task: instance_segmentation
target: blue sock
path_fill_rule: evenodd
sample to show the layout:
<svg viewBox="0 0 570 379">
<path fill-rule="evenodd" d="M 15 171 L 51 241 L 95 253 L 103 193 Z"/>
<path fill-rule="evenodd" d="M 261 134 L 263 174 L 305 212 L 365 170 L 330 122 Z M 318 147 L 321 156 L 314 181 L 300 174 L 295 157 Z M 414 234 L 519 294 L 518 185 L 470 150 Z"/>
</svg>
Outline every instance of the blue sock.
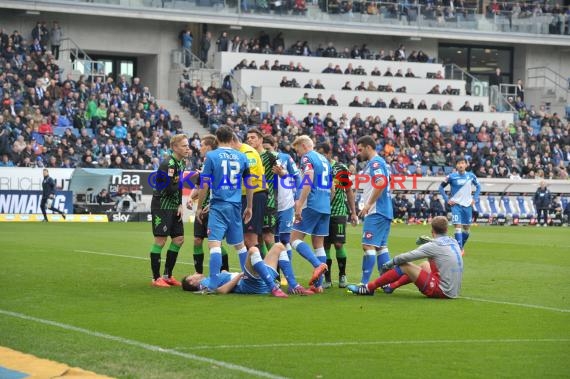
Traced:
<svg viewBox="0 0 570 379">
<path fill-rule="evenodd" d="M 326 265 L 326 255 L 324 247 L 320 247 L 322 248 L 318 248 L 315 250 L 315 254 L 320 263 L 325 263 Z M 318 279 L 314 284 L 315 287 L 321 287 L 324 280 L 324 275 L 320 275 Z"/>
<path fill-rule="evenodd" d="M 218 286 L 218 275 L 220 271 L 222 263 L 221 252 L 221 247 L 215 247 L 210 249 L 209 270 L 209 283 L 208 288 L 215 291 Z"/>
<path fill-rule="evenodd" d="M 250 257 L 252 265 L 257 273 L 271 291 L 275 287 L 275 283 L 272 276 L 269 271 L 259 252 L 254 252 Z"/>
<path fill-rule="evenodd" d="M 400 266 L 395 266 L 394 269 L 400 276 L 404 275 L 404 273 L 401 269 Z"/>
<path fill-rule="evenodd" d="M 462 234 L 462 244 L 464 248 L 470 235 L 469 232 L 463 231 Z"/>
<path fill-rule="evenodd" d="M 454 234 L 456 241 L 457 241 L 460 248 L 463 248 L 463 234 L 460 228 L 455 230 L 455 236 Z"/>
<path fill-rule="evenodd" d="M 390 261 L 391 258 L 387 248 L 383 248 L 380 253 L 376 257 L 377 264 L 378 270 L 381 274 L 382 270 L 382 266 L 389 261 Z"/>
<path fill-rule="evenodd" d="M 370 278 L 374 267 L 375 261 L 376 251 L 374 250 L 368 250 L 364 252 L 362 263 L 362 274 L 361 283 L 366 284 L 370 281 Z"/>
<path fill-rule="evenodd" d="M 243 273 L 245 270 L 245 266 L 247 255 L 247 249 L 245 246 L 238 250 L 238 256 L 240 264 L 241 270 Z"/>
<path fill-rule="evenodd" d="M 300 240 L 295 240 L 297 241 L 293 241 L 292 246 L 301 256 L 311 263 L 313 267 L 318 267 L 321 263 L 317 258 L 308 244 Z"/>
<path fill-rule="evenodd" d="M 282 251 L 279 256 L 279 266 L 285 276 L 288 283 L 289 289 L 295 288 L 298 284 L 295 277 L 291 263 L 288 257 L 288 252 Z"/>
</svg>

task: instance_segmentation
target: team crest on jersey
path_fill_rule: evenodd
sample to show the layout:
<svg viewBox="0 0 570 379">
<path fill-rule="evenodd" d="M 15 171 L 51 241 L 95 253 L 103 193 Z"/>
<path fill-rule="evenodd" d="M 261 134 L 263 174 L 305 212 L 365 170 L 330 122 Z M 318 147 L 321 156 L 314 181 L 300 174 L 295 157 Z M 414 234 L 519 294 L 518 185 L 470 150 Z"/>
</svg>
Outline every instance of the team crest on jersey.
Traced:
<svg viewBox="0 0 570 379">
<path fill-rule="evenodd" d="M 169 168 L 168 171 L 168 175 L 169 177 L 173 177 L 175 172 L 175 169 L 173 168 Z"/>
<path fill-rule="evenodd" d="M 378 162 L 373 162 L 372 164 L 372 168 L 375 169 L 379 168 L 380 167 L 380 163 Z"/>
<path fill-rule="evenodd" d="M 365 232 L 363 235 L 363 237 L 367 239 L 371 239 L 373 237 L 373 233 L 369 232 Z"/>
</svg>

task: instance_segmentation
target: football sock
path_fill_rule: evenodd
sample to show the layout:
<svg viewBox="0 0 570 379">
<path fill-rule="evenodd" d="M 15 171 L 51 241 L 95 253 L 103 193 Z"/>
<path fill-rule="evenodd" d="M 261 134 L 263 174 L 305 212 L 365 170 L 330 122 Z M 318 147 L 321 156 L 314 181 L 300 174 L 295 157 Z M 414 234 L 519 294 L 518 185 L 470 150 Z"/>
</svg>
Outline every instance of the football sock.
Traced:
<svg viewBox="0 0 570 379">
<path fill-rule="evenodd" d="M 171 242 L 168 248 L 166 258 L 165 266 L 164 271 L 164 276 L 169 279 L 172 275 L 174 267 L 176 263 L 178 254 L 181 247 L 181 246 L 175 244 L 175 243 Z"/>
<path fill-rule="evenodd" d="M 237 251 L 240 264 L 241 271 L 244 272 L 245 270 L 245 264 L 247 256 L 247 249 L 245 246 L 243 247 Z"/>
<path fill-rule="evenodd" d="M 276 285 L 268 269 L 259 252 L 255 252 L 250 255 L 250 260 L 252 265 L 259 276 L 264 281 L 268 288 L 273 289 Z"/>
<path fill-rule="evenodd" d="M 378 288 L 382 286 L 396 281 L 404 274 L 401 270 L 399 266 L 395 266 L 394 268 L 388 271 L 372 282 L 368 283 L 367 286 L 368 290 L 372 292 Z"/>
<path fill-rule="evenodd" d="M 229 271 L 229 261 L 228 252 L 225 246 L 222 246 L 221 249 L 222 259 L 222 263 L 221 270 Z"/>
<path fill-rule="evenodd" d="M 325 250 L 322 246 L 321 248 L 317 248 L 315 251 L 315 254 L 320 263 L 326 263 L 327 259 L 326 258 Z M 318 279 L 314 284 L 315 287 L 321 287 L 324 279 L 324 275 L 321 275 Z"/>
<path fill-rule="evenodd" d="M 203 272 L 203 268 L 204 254 L 203 247 L 200 243 L 200 245 L 194 245 L 193 258 L 194 262 L 194 266 L 196 273 L 198 273 L 202 274 Z"/>
<path fill-rule="evenodd" d="M 290 243 L 288 243 L 285 245 L 287 250 L 287 254 L 289 258 L 290 263 L 292 260 L 292 247 Z"/>
<path fill-rule="evenodd" d="M 407 274 L 403 274 L 400 278 L 393 282 L 388 285 L 393 289 L 396 289 L 404 285 L 408 284 L 412 282 Z"/>
<path fill-rule="evenodd" d="M 343 244 L 340 248 L 336 247 L 335 246 L 336 253 L 336 257 L 339 258 L 346 258 L 347 256 L 346 251 L 344 246 Z"/>
<path fill-rule="evenodd" d="M 295 277 L 291 263 L 289 260 L 288 255 L 286 251 L 282 251 L 279 256 L 279 266 L 283 273 L 288 283 L 289 289 L 295 288 L 298 284 Z"/>
<path fill-rule="evenodd" d="M 160 277 L 161 254 L 162 247 L 160 245 L 154 244 L 153 245 L 150 254 L 151 266 L 153 277 L 155 280 Z"/>
<path fill-rule="evenodd" d="M 463 231 L 462 234 L 462 247 L 466 247 L 465 246 L 470 235 L 470 233 L 466 231 Z"/>
<path fill-rule="evenodd" d="M 459 245 L 459 246 L 462 250 L 463 246 L 463 236 L 462 229 L 460 228 L 456 228 L 455 230 L 455 234 L 454 236 Z"/>
<path fill-rule="evenodd" d="M 337 257 L 338 268 L 339 272 L 339 276 L 347 275 L 346 274 L 346 262 L 347 258 L 346 257 L 342 258 L 339 258 Z"/>
<path fill-rule="evenodd" d="M 325 275 L 325 281 L 327 282 L 331 282 L 331 269 L 333 261 L 329 258 L 327 256 L 326 262 L 327 266 L 327 270 L 324 275 Z"/>
<path fill-rule="evenodd" d="M 335 247 L 336 253 L 336 257 L 339 268 L 339 276 L 346 275 L 346 256 L 347 258 L 346 251 L 344 245 L 343 245 L 339 248 Z"/>
<path fill-rule="evenodd" d="M 391 260 L 389 252 L 387 248 L 383 248 L 380 250 L 380 254 L 376 255 L 377 267 L 379 272 L 382 273 L 382 266 L 389 261 Z"/>
<path fill-rule="evenodd" d="M 260 255 L 261 253 L 262 258 L 263 258 L 267 255 L 268 249 L 264 241 L 262 239 L 262 241 L 259 245 Z"/>
<path fill-rule="evenodd" d="M 209 270 L 209 275 L 210 281 L 208 287 L 211 290 L 216 290 L 218 282 L 218 275 L 220 272 L 222 262 L 221 253 L 221 247 L 214 247 L 210 249 Z"/>
<path fill-rule="evenodd" d="M 366 284 L 370 279 L 373 269 L 375 263 L 376 251 L 375 249 L 365 250 L 363 257 L 362 264 L 362 272 L 361 283 Z"/>
<path fill-rule="evenodd" d="M 289 261 L 291 262 L 292 260 L 292 248 L 290 242 L 290 233 L 280 233 L 279 238 L 280 242 L 284 244 L 287 250 L 287 253 L 289 257 Z"/>
<path fill-rule="evenodd" d="M 319 266 L 321 262 L 319 260 L 312 251 L 308 244 L 304 242 L 301 240 L 295 240 L 291 245 L 301 256 L 311 263 L 314 268 L 315 266 L 315 268 Z M 325 262 L 326 260 L 326 254 L 325 256 Z"/>
</svg>

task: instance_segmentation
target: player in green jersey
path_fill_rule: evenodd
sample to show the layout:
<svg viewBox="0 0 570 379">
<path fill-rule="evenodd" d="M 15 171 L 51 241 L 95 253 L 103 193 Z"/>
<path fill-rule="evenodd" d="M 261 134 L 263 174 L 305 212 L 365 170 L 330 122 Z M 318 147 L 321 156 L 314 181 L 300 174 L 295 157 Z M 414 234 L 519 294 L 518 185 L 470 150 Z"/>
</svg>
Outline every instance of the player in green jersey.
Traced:
<svg viewBox="0 0 570 379">
<path fill-rule="evenodd" d="M 179 251 L 184 241 L 184 231 L 182 217 L 183 213 L 182 202 L 182 190 L 179 183 L 186 165 L 185 159 L 189 156 L 190 151 L 188 137 L 182 133 L 171 138 L 170 145 L 173 153 L 161 163 L 152 180 L 154 189 L 151 204 L 152 225 L 154 241 L 150 254 L 151 266 L 153 277 L 153 286 L 160 287 L 180 286 L 181 284 L 172 275 Z M 169 235 L 172 239 L 168 248 L 163 276 L 160 276 L 161 252 Z"/>
<path fill-rule="evenodd" d="M 358 219 L 355 207 L 355 198 L 352 188 L 342 188 L 338 187 L 339 181 L 347 183 L 350 175 L 347 167 L 343 164 L 332 159 L 332 151 L 331 146 L 327 143 L 322 143 L 317 146 L 317 151 L 328 159 L 332 167 L 333 183 L 335 187 L 334 195 L 331 200 L 331 215 L 329 229 L 329 234 L 325 239 L 325 248 L 328 270 L 325 274 L 325 281 L 322 288 L 329 288 L 332 286 L 331 273 L 332 259 L 330 253 L 331 246 L 334 244 L 336 252 L 336 258 L 339 268 L 339 287 L 344 289 L 347 285 L 346 270 L 346 265 L 347 257 L 345 248 L 347 219 L 350 215 L 350 220 L 353 225 L 357 225 Z"/>
</svg>

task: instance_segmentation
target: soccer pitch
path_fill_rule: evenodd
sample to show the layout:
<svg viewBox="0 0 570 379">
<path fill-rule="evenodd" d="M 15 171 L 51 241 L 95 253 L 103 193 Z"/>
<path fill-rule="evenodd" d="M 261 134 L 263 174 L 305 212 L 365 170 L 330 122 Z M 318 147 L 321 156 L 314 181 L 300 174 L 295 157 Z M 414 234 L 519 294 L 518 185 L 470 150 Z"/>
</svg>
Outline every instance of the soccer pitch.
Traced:
<svg viewBox="0 0 570 379">
<path fill-rule="evenodd" d="M 3 223 L 0 234 L 5 246 L 1 254 L 2 269 L 0 289 L 0 345 L 119 378 L 247 378 L 251 377 L 330 378 L 417 377 L 421 378 L 462 377 L 568 377 L 570 370 L 570 235 L 568 228 L 500 227 L 474 227 L 468 244 L 461 300 L 432 300 L 423 297 L 412 284 L 389 295 L 378 293 L 372 297 L 356 297 L 338 288 L 336 260 L 332 272 L 335 287 L 320 295 L 279 299 L 268 296 L 229 295 L 200 296 L 184 292 L 178 288 L 154 288 L 150 286 L 149 251 L 152 241 L 150 224 L 139 223 L 113 224 Z M 391 255 L 413 249 L 416 236 L 429 233 L 429 226 L 394 225 L 389 240 Z M 360 227 L 348 227 L 348 279 L 357 283 L 361 270 Z M 192 224 L 186 224 L 186 239 L 174 272 L 177 277 L 192 272 Z M 296 252 L 293 261 L 299 281 L 306 285 L 312 269 Z M 234 270 L 238 267 L 237 258 L 232 251 L 229 264 Z"/>
</svg>

